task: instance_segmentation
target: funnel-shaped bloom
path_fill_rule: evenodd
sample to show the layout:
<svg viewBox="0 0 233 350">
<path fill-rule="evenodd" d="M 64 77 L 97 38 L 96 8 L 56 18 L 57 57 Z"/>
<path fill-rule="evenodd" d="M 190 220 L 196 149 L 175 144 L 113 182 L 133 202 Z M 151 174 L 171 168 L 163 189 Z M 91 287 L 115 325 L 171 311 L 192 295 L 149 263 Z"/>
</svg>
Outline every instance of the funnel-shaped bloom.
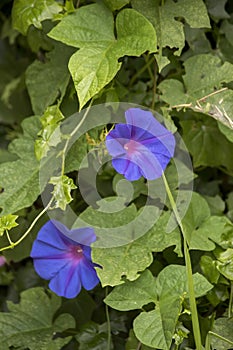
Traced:
<svg viewBox="0 0 233 350">
<path fill-rule="evenodd" d="M 152 114 L 151 112 L 139 109 L 140 108 L 131 108 L 125 112 L 126 124 L 117 124 L 113 130 L 109 132 L 106 138 L 106 146 L 111 156 L 113 157 L 112 164 L 116 171 L 124 175 L 126 179 L 132 181 L 137 180 L 142 176 L 149 180 L 153 180 L 160 177 L 174 154 L 175 144 L 175 139 L 172 133 L 159 123 Z"/>
<path fill-rule="evenodd" d="M 87 290 L 93 289 L 99 282 L 94 266 L 101 267 L 98 265 L 93 263 L 91 259 L 91 251 L 90 244 L 96 240 L 95 234 L 93 228 L 83 228 L 70 230 L 58 221 L 52 220 L 46 223 L 40 230 L 36 239 L 33 244 L 31 254 L 36 272 L 43 278 L 50 281 L 49 288 L 58 295 L 68 298 L 73 298 L 78 295 L 82 286 Z"/>
</svg>

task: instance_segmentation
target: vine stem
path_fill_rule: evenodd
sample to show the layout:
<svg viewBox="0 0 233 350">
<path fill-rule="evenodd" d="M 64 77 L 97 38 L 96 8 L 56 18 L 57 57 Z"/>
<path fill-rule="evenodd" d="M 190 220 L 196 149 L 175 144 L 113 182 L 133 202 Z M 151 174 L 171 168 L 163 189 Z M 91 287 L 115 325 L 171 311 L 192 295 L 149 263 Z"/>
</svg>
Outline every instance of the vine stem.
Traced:
<svg viewBox="0 0 233 350">
<path fill-rule="evenodd" d="M 154 61 L 154 57 L 153 57 L 149 60 L 147 60 L 145 65 L 134 74 L 129 83 L 129 87 L 133 87 L 132 86 L 137 78 L 146 70 L 148 69 L 153 62 Z"/>
<path fill-rule="evenodd" d="M 107 325 L 107 350 L 111 350 L 111 326 L 109 313 L 109 309 L 107 304 L 105 304 L 105 309 Z M 105 296 L 106 298 L 108 294 L 108 287 L 106 287 L 106 291 Z"/>
<path fill-rule="evenodd" d="M 233 345 L 233 342 L 228 339 L 224 337 L 219 335 L 220 334 L 214 333 L 216 332 L 209 331 L 207 335 L 205 347 L 205 350 L 210 350 L 210 336 L 214 336 L 215 337 L 232 345 Z"/>
<path fill-rule="evenodd" d="M 230 297 L 228 311 L 228 318 L 230 318 L 232 313 L 233 296 L 233 283 L 231 280 L 231 284 Z"/>
<path fill-rule="evenodd" d="M 196 104 L 199 108 L 199 106 L 201 102 L 205 102 L 206 99 L 222 92 L 228 90 L 228 89 L 229 88 L 225 87 L 223 88 L 222 88 L 211 93 L 197 100 L 196 99 Z M 170 107 L 172 108 L 187 108 L 196 107 L 191 103 L 186 103 L 188 104 L 184 104 L 174 105 Z"/>
<path fill-rule="evenodd" d="M 44 214 L 50 207 L 54 198 L 53 196 L 47 205 L 38 215 L 31 224 L 28 229 L 16 242 L 12 242 L 10 238 L 8 231 L 7 233 L 7 237 L 10 244 L 9 246 L 6 246 L 2 248 L 0 248 L 0 251 L 2 251 L 13 248 L 19 244 L 25 239 L 37 222 Z"/>
<path fill-rule="evenodd" d="M 63 149 L 61 154 L 62 156 L 62 160 L 61 175 L 64 175 L 65 171 L 65 159 L 66 153 L 70 140 L 75 134 L 82 125 L 84 122 L 88 114 L 93 102 L 93 98 L 90 103 L 83 116 L 83 117 L 74 129 L 69 135 L 65 143 L 65 145 Z"/>
<path fill-rule="evenodd" d="M 179 214 L 177 208 L 176 204 L 170 189 L 169 185 L 165 176 L 164 173 L 162 175 L 166 190 L 171 206 L 180 229 L 183 236 L 184 246 L 184 255 L 185 259 L 186 271 L 188 283 L 188 289 L 190 305 L 192 322 L 194 337 L 194 338 L 196 345 L 196 349 L 198 350 L 202 350 L 201 336 L 197 310 L 196 303 L 194 288 L 191 261 L 187 240 L 186 234 Z"/>
<path fill-rule="evenodd" d="M 42 210 L 34 220 L 28 229 L 16 242 L 12 242 L 12 241 L 8 232 L 9 231 L 6 232 L 7 238 L 10 244 L 10 245 L 0 248 L 0 252 L 6 250 L 13 248 L 19 244 L 25 239 L 37 222 L 50 207 L 54 199 L 53 195 L 51 199 L 49 202 L 46 207 Z M 92 104 L 93 100 L 93 98 L 85 112 L 83 117 L 75 128 L 70 134 L 65 143 L 64 149 L 63 149 L 61 153 L 62 161 L 62 175 L 64 175 L 65 169 L 65 157 L 66 153 L 69 143 L 70 139 L 74 136 L 77 131 L 81 126 L 84 122 L 86 118 Z"/>
</svg>

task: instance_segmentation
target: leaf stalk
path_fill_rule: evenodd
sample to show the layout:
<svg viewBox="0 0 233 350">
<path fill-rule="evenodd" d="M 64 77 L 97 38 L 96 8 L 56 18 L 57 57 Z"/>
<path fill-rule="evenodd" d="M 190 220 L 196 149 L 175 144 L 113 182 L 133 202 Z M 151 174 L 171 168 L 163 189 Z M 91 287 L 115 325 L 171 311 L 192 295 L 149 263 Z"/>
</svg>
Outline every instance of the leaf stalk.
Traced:
<svg viewBox="0 0 233 350">
<path fill-rule="evenodd" d="M 197 350 L 202 350 L 202 346 L 200 330 L 198 315 L 195 296 L 191 261 L 187 240 L 186 234 L 179 214 L 176 204 L 170 189 L 169 185 L 165 176 L 163 172 L 162 176 L 165 186 L 166 191 L 172 208 L 174 214 L 181 231 L 183 237 L 184 245 L 184 255 L 185 259 L 186 271 L 188 283 L 188 289 L 190 305 L 191 313 L 192 324 L 193 328 L 194 338 Z"/>
</svg>

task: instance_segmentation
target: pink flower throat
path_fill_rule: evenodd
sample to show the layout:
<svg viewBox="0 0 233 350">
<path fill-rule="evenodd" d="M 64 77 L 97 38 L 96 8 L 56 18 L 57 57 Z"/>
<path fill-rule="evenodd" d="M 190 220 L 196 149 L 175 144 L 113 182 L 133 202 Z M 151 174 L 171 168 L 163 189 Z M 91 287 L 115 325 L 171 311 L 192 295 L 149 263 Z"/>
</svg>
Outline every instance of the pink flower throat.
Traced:
<svg viewBox="0 0 233 350">
<path fill-rule="evenodd" d="M 75 246 L 71 246 L 70 249 L 70 254 L 72 258 L 73 259 L 77 261 L 78 261 L 83 258 L 83 250 L 81 246 L 79 245 Z"/>
<path fill-rule="evenodd" d="M 137 151 L 139 144 L 137 141 L 131 140 L 124 145 L 124 149 L 126 150 L 128 154 L 131 154 Z"/>
</svg>

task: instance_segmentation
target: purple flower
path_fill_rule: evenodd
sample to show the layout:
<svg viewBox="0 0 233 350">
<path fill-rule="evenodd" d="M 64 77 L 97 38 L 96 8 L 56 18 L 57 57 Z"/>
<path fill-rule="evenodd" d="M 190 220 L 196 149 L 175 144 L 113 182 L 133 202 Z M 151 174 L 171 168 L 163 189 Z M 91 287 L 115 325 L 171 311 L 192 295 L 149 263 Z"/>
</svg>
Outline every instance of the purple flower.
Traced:
<svg viewBox="0 0 233 350">
<path fill-rule="evenodd" d="M 65 226 L 56 220 L 50 220 L 41 228 L 36 239 L 33 244 L 31 254 L 36 272 L 43 278 L 50 281 L 49 288 L 58 295 L 68 298 L 75 298 L 79 293 L 82 286 L 87 290 L 93 289 L 99 282 L 94 266 L 101 267 L 98 265 L 93 263 L 91 259 L 91 251 L 90 244 L 96 240 L 96 236 L 92 228 L 82 228 L 70 230 Z"/>
<path fill-rule="evenodd" d="M 0 258 L 0 267 L 5 265 L 6 261 L 5 257 L 1 255 Z"/>
<path fill-rule="evenodd" d="M 126 124 L 117 124 L 113 130 L 109 132 L 106 138 L 106 146 L 111 156 L 113 157 L 112 164 L 116 171 L 124 175 L 126 179 L 132 181 L 137 180 L 142 176 L 149 180 L 153 180 L 160 177 L 174 154 L 175 144 L 175 139 L 172 133 L 159 123 L 154 117 L 151 112 L 139 109 L 140 108 L 130 108 L 125 112 Z"/>
</svg>

